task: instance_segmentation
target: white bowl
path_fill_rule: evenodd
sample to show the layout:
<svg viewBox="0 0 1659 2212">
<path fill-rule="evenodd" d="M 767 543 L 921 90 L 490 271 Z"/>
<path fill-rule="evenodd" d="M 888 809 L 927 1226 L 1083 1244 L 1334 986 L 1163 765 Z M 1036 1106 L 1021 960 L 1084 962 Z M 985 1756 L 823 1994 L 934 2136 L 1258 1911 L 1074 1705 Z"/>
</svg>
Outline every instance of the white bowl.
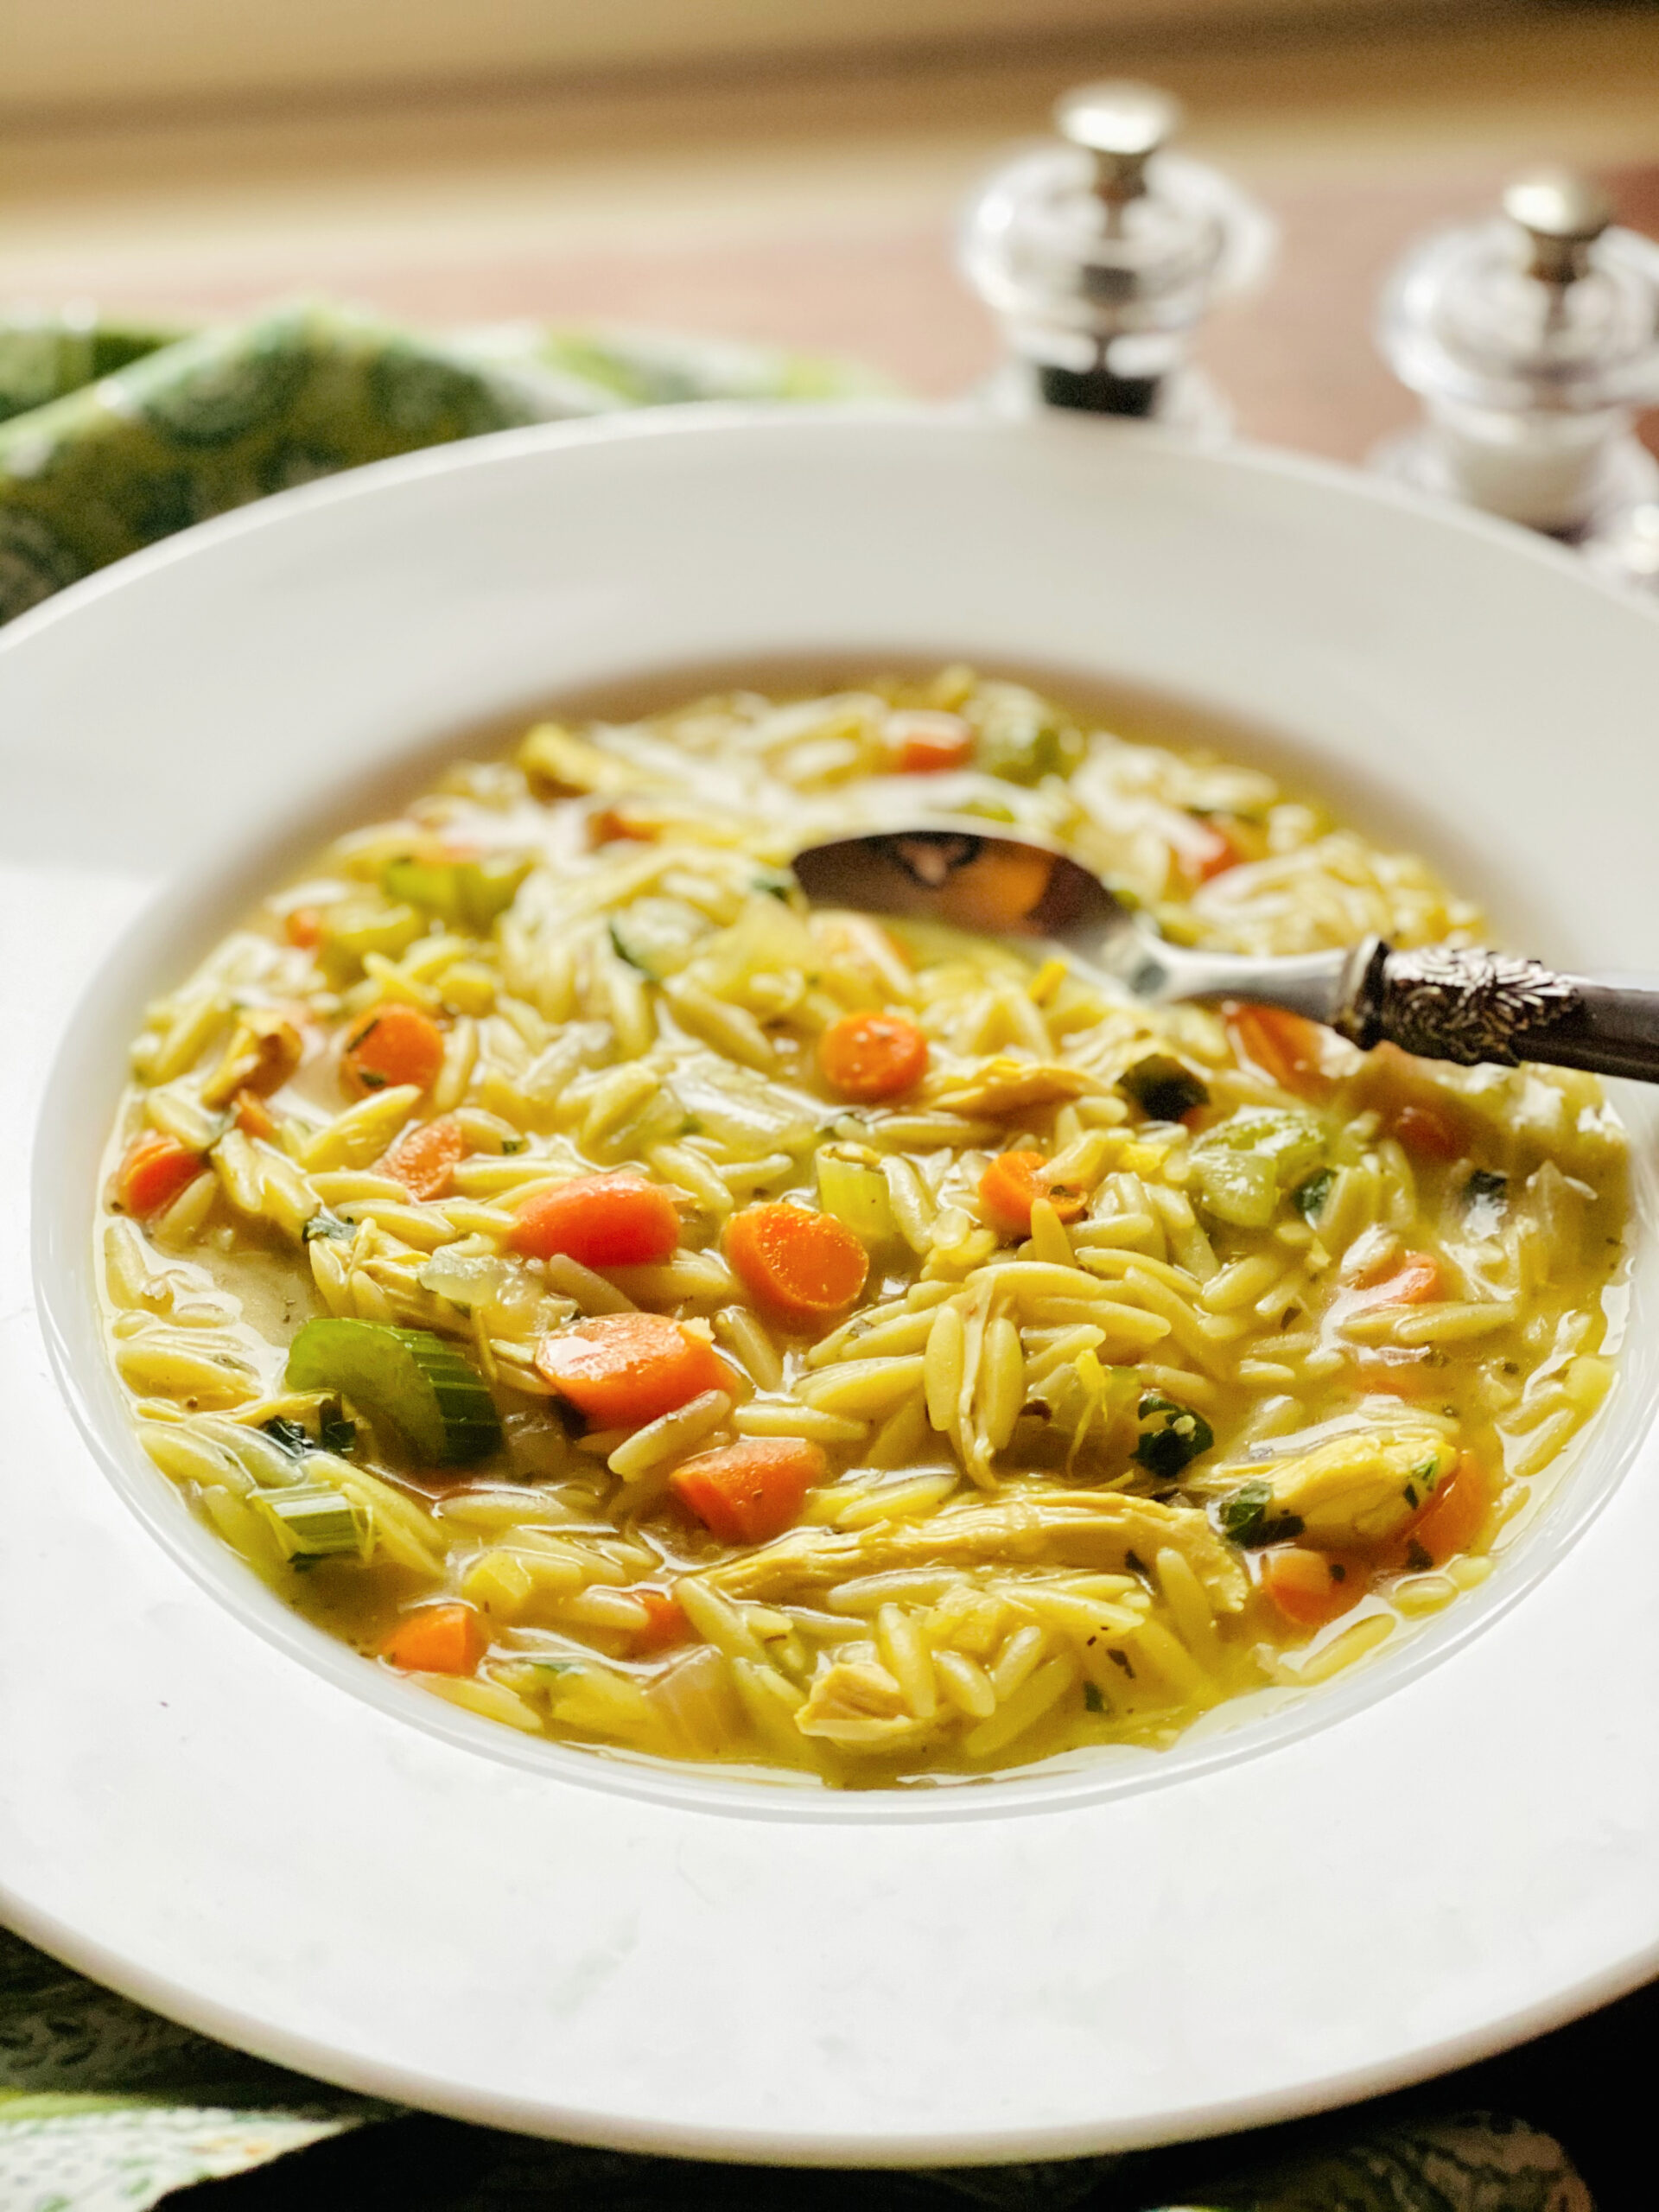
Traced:
<svg viewBox="0 0 1659 2212">
<path fill-rule="evenodd" d="M 957 656 L 1173 690 L 1272 734 L 1247 741 L 1432 855 L 1532 950 L 1562 961 L 1659 966 L 1659 887 L 1650 857 L 1659 624 L 1548 547 L 1323 467 L 1243 453 L 1218 458 L 1093 423 L 709 410 L 510 435 L 313 486 L 192 533 L 65 594 L 0 637 L 8 1018 L 1 1151 L 14 1229 L 0 1255 L 5 1510 L 0 1546 L 0 1916 L 94 1974 L 211 2032 L 335 2081 L 487 2121 L 616 2145 L 776 2160 L 955 2162 L 1082 2152 L 1213 2132 L 1377 2091 L 1495 2048 L 1637 1982 L 1659 1943 L 1659 1605 L 1653 1332 L 1634 1330 L 1619 1389 L 1554 1510 L 1484 1587 L 1407 1644 L 1296 1706 L 1164 1754 L 969 1789 L 837 1797 L 621 1762 L 511 1736 L 403 1688 L 285 1611 L 193 1522 L 135 1446 L 97 1335 L 89 1284 L 94 1167 L 139 1007 L 320 833 L 365 809 L 374 784 L 412 785 L 471 726 L 598 681 L 709 659 Z M 1656 1243 L 1642 1232 L 1637 1310 L 1650 1301 Z M 1627 1097 L 1645 1154 L 1648 1101 Z"/>
</svg>

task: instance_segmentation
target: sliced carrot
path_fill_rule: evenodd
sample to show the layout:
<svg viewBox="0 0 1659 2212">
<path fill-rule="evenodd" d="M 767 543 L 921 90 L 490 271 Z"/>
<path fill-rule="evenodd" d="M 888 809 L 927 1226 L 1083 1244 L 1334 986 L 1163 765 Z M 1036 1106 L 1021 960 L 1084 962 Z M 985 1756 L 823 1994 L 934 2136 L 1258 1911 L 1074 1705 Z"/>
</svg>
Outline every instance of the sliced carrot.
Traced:
<svg viewBox="0 0 1659 2212">
<path fill-rule="evenodd" d="M 1326 1096 L 1332 1086 L 1323 1065 L 1325 1032 L 1315 1023 L 1284 1010 L 1250 1003 L 1233 1004 L 1224 1010 L 1225 1024 L 1236 1056 L 1285 1090 L 1308 1100 Z"/>
<path fill-rule="evenodd" d="M 948 878 L 938 895 L 938 910 L 942 918 L 979 931 L 1015 931 L 1029 926 L 1029 918 L 1042 904 L 1055 869 L 1054 857 L 1039 849 L 1008 844 L 991 845 L 957 874 Z"/>
<path fill-rule="evenodd" d="M 436 1024 L 416 1007 L 393 1001 L 378 1007 L 347 1040 L 341 1063 L 342 1078 L 347 1089 L 360 1096 L 391 1086 L 411 1084 L 423 1090 L 430 1087 L 442 1066 L 444 1035 Z"/>
<path fill-rule="evenodd" d="M 633 1650 L 642 1655 L 664 1649 L 690 1639 L 691 1633 L 690 1623 L 678 1600 L 671 1593 L 652 1586 L 629 1586 L 620 1593 L 633 1599 L 646 1610 L 647 1626 L 633 1633 Z"/>
<path fill-rule="evenodd" d="M 1436 1491 L 1426 1510 L 1412 1527 L 1408 1538 L 1436 1567 L 1466 1549 L 1480 1533 L 1490 1510 L 1497 1499 L 1501 1485 L 1497 1471 L 1472 1452 L 1461 1453 L 1451 1473 Z"/>
<path fill-rule="evenodd" d="M 1447 1162 L 1459 1159 L 1465 1148 L 1465 1131 L 1452 1115 L 1441 1109 L 1415 1102 L 1403 1106 L 1393 1119 L 1392 1132 L 1408 1153 L 1423 1160 Z"/>
<path fill-rule="evenodd" d="M 1191 832 L 1184 835 L 1178 848 L 1178 859 L 1184 873 L 1197 884 L 1204 883 L 1238 865 L 1243 856 L 1233 838 L 1213 823 L 1194 816 Z"/>
<path fill-rule="evenodd" d="M 308 950 L 314 949 L 321 940 L 322 924 L 321 910 L 315 906 L 302 906 L 291 910 L 283 918 L 283 931 L 288 942 L 297 948 Z"/>
<path fill-rule="evenodd" d="M 231 1102 L 232 1111 L 237 1127 L 245 1135 L 270 1141 L 276 1135 L 276 1124 L 263 1098 L 253 1089 L 245 1086 L 235 1091 Z"/>
<path fill-rule="evenodd" d="M 926 1071 L 929 1046 L 922 1029 L 905 1016 L 887 1013 L 855 1013 L 842 1017 L 823 1032 L 818 1048 L 819 1065 L 830 1085 L 846 1097 L 866 1103 L 896 1096 L 912 1088 Z"/>
<path fill-rule="evenodd" d="M 779 1202 L 751 1206 L 730 1218 L 724 1236 L 725 1255 L 753 1298 L 786 1327 L 804 1331 L 816 1327 L 849 1308 L 862 1289 L 868 1272 L 868 1254 L 857 1236 L 834 1216 Z"/>
<path fill-rule="evenodd" d="M 1039 1198 L 1047 1198 L 1062 1223 L 1075 1220 L 1084 1211 L 1086 1201 L 1082 1192 L 1049 1179 L 1047 1164 L 1040 1154 L 1032 1152 L 1007 1152 L 995 1156 L 982 1173 L 978 1187 L 979 1203 L 988 1223 L 1005 1235 L 1027 1235 L 1030 1230 L 1033 1205 Z"/>
<path fill-rule="evenodd" d="M 588 1267 L 604 1268 L 664 1262 L 672 1255 L 679 1241 L 680 1220 L 675 1204 L 666 1190 L 627 1170 L 572 1179 L 532 1196 L 521 1206 L 505 1241 L 512 1249 L 531 1257 L 568 1256 Z"/>
<path fill-rule="evenodd" d="M 632 1311 L 597 1316 L 543 1338 L 535 1357 L 538 1371 L 597 1427 L 639 1427 L 683 1405 L 706 1390 L 721 1389 L 728 1378 L 709 1343 L 667 1316 Z"/>
<path fill-rule="evenodd" d="M 452 1186 L 454 1168 L 472 1148 L 459 1123 L 451 1116 L 442 1116 L 408 1132 L 385 1154 L 378 1164 L 380 1171 L 404 1184 L 416 1199 L 429 1200 L 448 1194 Z"/>
<path fill-rule="evenodd" d="M 1440 1263 L 1431 1254 L 1407 1253 L 1391 1273 L 1370 1287 L 1363 1302 L 1369 1304 L 1421 1304 L 1433 1301 L 1444 1295 L 1443 1274 Z"/>
<path fill-rule="evenodd" d="M 770 1541 L 797 1520 L 808 1490 L 828 1478 L 828 1462 L 820 1446 L 798 1438 L 752 1439 L 685 1461 L 671 1478 L 669 1488 L 717 1536 L 728 1543 L 759 1543 Z"/>
<path fill-rule="evenodd" d="M 942 712 L 919 711 L 891 717 L 887 732 L 895 768 L 903 773 L 925 773 L 962 768 L 972 757 L 975 737 L 970 725 L 959 715 Z"/>
<path fill-rule="evenodd" d="M 1368 1591 L 1370 1571 L 1364 1561 L 1293 1545 L 1270 1549 L 1262 1556 L 1262 1586 L 1282 1616 L 1296 1626 L 1311 1629 L 1320 1627 L 1351 1610 Z"/>
<path fill-rule="evenodd" d="M 161 1133 L 150 1133 L 138 1138 L 125 1156 L 117 1177 L 117 1200 L 128 1212 L 143 1219 L 169 1205 L 195 1178 L 205 1164 L 202 1156 Z"/>
<path fill-rule="evenodd" d="M 406 1614 L 381 1647 L 381 1656 L 404 1671 L 464 1675 L 474 1674 L 489 1640 L 481 1617 L 472 1605 L 458 1602 L 423 1605 Z"/>
</svg>

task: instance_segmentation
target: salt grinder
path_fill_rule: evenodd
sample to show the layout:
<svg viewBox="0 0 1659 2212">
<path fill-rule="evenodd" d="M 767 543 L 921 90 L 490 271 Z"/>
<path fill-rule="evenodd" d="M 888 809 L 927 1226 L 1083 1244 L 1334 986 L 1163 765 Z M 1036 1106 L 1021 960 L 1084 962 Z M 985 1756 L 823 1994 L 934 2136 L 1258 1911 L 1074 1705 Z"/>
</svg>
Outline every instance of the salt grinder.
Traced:
<svg viewBox="0 0 1659 2212">
<path fill-rule="evenodd" d="M 1387 284 L 1380 307 L 1378 343 L 1395 373 L 1422 401 L 1422 423 L 1377 450 L 1373 463 L 1389 474 L 1580 545 L 1604 569 L 1638 576 L 1643 543 L 1659 546 L 1659 467 L 1632 433 L 1636 411 L 1659 400 L 1659 245 L 1611 223 L 1611 204 L 1596 183 L 1566 170 L 1541 169 L 1517 178 L 1503 194 L 1501 215 L 1431 236 L 1409 252 Z"/>
<path fill-rule="evenodd" d="M 996 170 L 965 212 L 959 255 L 965 278 L 1001 321 L 1012 359 L 990 385 L 992 403 L 1014 412 L 1044 404 L 1123 417 L 1151 418 L 1202 435 L 1224 435 L 1230 418 L 1218 396 L 1186 359 L 1194 331 L 1211 304 L 1259 279 L 1271 257 L 1274 228 L 1267 214 L 1216 170 L 1167 149 L 1183 118 L 1179 103 L 1155 87 L 1127 80 L 1088 85 L 1065 94 L 1054 111 L 1061 143 L 1042 141 Z"/>
</svg>

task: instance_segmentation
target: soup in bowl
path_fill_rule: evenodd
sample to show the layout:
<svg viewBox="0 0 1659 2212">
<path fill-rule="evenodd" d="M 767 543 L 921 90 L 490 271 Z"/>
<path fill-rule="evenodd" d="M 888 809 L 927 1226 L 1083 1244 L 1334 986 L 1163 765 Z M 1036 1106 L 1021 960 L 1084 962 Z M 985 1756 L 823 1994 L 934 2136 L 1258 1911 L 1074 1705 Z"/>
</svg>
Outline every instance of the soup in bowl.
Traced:
<svg viewBox="0 0 1659 2212">
<path fill-rule="evenodd" d="M 537 721 L 500 758 L 461 760 L 399 813 L 340 836 L 149 1010 L 109 1153 L 98 1235 L 110 1349 L 151 1461 L 267 1585 L 378 1665 L 508 1728 L 642 1757 L 772 1769 L 853 1788 L 972 1778 L 1096 1745 L 1166 1746 L 1229 1700 L 1325 1681 L 1480 1583 L 1611 1385 L 1628 1209 L 1624 1134 L 1593 1077 L 1543 1068 L 1460 1068 L 1353 1047 L 1303 1020 L 1254 1005 L 1144 1007 L 1045 946 L 807 904 L 790 864 L 804 845 L 863 824 L 965 814 L 1058 840 L 1173 938 L 1255 954 L 1470 938 L 1480 916 L 1426 865 L 1225 751 L 1060 701 L 1001 675 L 956 665 L 791 697 L 733 687 L 633 719 Z"/>
</svg>

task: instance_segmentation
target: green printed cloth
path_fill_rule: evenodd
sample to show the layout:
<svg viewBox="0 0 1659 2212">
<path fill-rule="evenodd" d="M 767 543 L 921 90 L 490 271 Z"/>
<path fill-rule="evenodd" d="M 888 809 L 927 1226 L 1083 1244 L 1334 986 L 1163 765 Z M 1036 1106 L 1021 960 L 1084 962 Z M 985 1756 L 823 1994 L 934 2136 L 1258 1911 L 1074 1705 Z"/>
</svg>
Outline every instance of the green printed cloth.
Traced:
<svg viewBox="0 0 1659 2212">
<path fill-rule="evenodd" d="M 887 387 L 854 365 L 791 353 L 629 333 L 556 331 L 529 324 L 433 338 L 327 306 L 306 304 L 212 330 L 104 322 L 88 314 L 0 315 L 0 623 L 83 576 L 186 525 L 315 477 L 481 432 L 635 406 L 717 397 L 779 400 L 869 396 Z M 877 2203 L 895 2212 L 1173 2212 L 1173 2156 L 926 2174 L 791 2173 L 713 2166 L 586 2151 L 413 2119 L 254 2061 L 130 2004 L 0 1930 L 0 2212 L 132 2212 L 296 2152 L 292 2196 L 263 2196 L 262 2205 L 394 2201 L 378 2184 L 411 2175 L 403 2202 L 442 2212 L 522 2212 L 555 2204 L 581 2212 L 845 2212 Z M 1225 2212 L 1592 2212 L 1589 2194 L 1554 2139 L 1519 2124 L 1478 2117 L 1408 2126 L 1317 2145 L 1254 2171 L 1234 2157 L 1179 2161 L 1181 2205 Z M 453 2187 L 436 2176 L 422 2127 L 449 2129 Z M 376 2133 L 349 2174 L 340 2161 L 371 2123 Z"/>
<path fill-rule="evenodd" d="M 75 581 L 185 526 L 297 484 L 380 459 L 494 430 L 645 405 L 709 398 L 780 400 L 868 396 L 889 388 L 855 365 L 791 353 L 625 332 L 553 330 L 529 323 L 437 337 L 418 334 L 337 307 L 304 303 L 195 334 L 68 315 L 0 315 L 0 623 Z"/>
</svg>

